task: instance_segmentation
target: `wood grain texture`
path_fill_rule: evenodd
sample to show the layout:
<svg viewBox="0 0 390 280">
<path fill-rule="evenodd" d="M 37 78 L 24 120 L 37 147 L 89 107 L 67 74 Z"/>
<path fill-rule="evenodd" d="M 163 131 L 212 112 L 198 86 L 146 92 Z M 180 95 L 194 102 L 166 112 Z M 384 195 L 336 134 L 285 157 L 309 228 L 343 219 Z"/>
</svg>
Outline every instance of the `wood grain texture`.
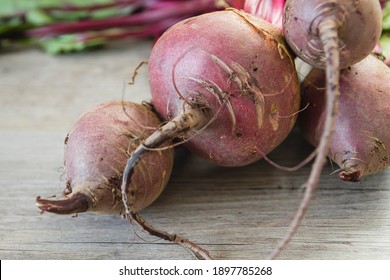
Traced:
<svg viewBox="0 0 390 280">
<path fill-rule="evenodd" d="M 85 213 L 76 217 L 41 214 L 35 204 L 36 195 L 46 196 L 61 193 L 64 187 L 62 172 L 63 141 L 66 134 L 79 115 L 88 108 L 105 101 L 122 98 L 123 92 L 126 99 L 138 102 L 149 99 L 146 69 L 141 69 L 134 86 L 127 85 L 133 70 L 141 61 L 147 59 L 150 49 L 150 42 L 124 42 L 99 51 L 54 57 L 33 49 L 0 54 L 0 259 L 193 259 L 192 255 L 183 248 L 154 238 L 129 225 L 119 216 L 98 215 Z M 141 212 L 144 218 L 159 228 L 185 236 L 207 248 L 216 259 L 265 259 L 286 231 L 303 193 L 301 186 L 309 172 L 310 165 L 292 173 L 279 170 L 262 161 L 242 168 L 226 168 L 214 166 L 190 154 L 184 149 L 178 149 L 173 176 L 162 196 L 151 206 Z M 344 183 L 329 174 L 334 170 L 329 163 L 323 174 L 320 187 L 313 200 L 307 216 L 296 237 L 280 258 L 285 259 L 390 259 L 390 169 L 379 175 L 368 177 L 358 183 Z M 279 164 L 292 165 L 298 162 L 313 149 L 294 131 L 284 144 L 269 156 Z"/>
</svg>

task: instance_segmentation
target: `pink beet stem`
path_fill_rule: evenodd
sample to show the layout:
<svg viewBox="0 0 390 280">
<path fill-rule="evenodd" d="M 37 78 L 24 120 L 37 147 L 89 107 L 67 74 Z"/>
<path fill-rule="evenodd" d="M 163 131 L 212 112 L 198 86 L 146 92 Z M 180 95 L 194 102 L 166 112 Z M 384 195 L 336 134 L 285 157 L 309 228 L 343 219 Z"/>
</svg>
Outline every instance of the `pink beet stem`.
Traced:
<svg viewBox="0 0 390 280">
<path fill-rule="evenodd" d="M 147 10 L 140 13 L 134 14 L 127 16 L 114 18 L 110 18 L 98 20 L 88 20 L 76 22 L 62 23 L 33 29 L 28 31 L 28 35 L 35 36 L 55 36 L 63 34 L 76 33 L 84 32 L 94 30 L 101 30 L 111 28 L 126 27 L 151 23 L 160 21 L 161 20 L 169 18 L 180 17 L 186 14 L 191 14 L 207 10 L 211 8 L 211 4 L 214 1 L 206 0 L 196 2 L 196 6 L 193 1 L 185 2 L 178 2 L 177 6 L 172 6 L 168 8 Z"/>
</svg>

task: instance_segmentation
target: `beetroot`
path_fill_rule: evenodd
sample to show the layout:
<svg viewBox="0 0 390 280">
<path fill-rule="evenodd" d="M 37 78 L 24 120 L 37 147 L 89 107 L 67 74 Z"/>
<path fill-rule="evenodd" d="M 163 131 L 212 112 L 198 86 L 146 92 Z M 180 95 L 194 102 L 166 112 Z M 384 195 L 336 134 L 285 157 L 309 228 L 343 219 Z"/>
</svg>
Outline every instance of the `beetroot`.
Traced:
<svg viewBox="0 0 390 280">
<path fill-rule="evenodd" d="M 328 156 L 340 166 L 339 175 L 340 179 L 354 182 L 359 181 L 361 177 L 382 171 L 390 165 L 390 134 L 388 122 L 390 118 L 390 69 L 381 61 L 372 55 L 357 64 L 342 70 L 340 74 L 340 111 L 337 120 L 334 134 L 332 138 Z M 325 82 L 325 73 L 318 69 L 313 69 L 306 78 L 302 86 L 302 104 L 309 104 L 308 108 L 300 114 L 300 126 L 305 137 L 311 144 L 317 146 L 324 126 L 325 96 L 324 90 Z"/>
<path fill-rule="evenodd" d="M 303 60 L 309 64 L 317 68 L 326 68 L 326 53 L 324 40 L 334 40 L 329 38 L 329 33 L 330 29 L 335 29 L 337 34 L 335 39 L 338 41 L 337 48 L 339 50 L 340 64 L 340 68 L 344 68 L 358 62 L 370 54 L 378 42 L 381 32 L 381 23 L 382 15 L 379 1 L 373 0 L 362 0 L 358 1 L 346 0 L 334 0 L 330 1 L 318 0 L 287 0 L 285 6 L 285 11 L 283 17 L 283 29 L 288 43 L 297 55 Z"/>
<path fill-rule="evenodd" d="M 131 171 L 139 156 L 147 150 L 157 147 L 169 139 L 181 137 L 188 148 L 198 155 L 216 164 L 226 166 L 241 166 L 255 162 L 278 146 L 287 136 L 295 123 L 300 100 L 299 83 L 293 59 L 285 45 L 281 33 L 266 21 L 234 9 L 206 14 L 185 20 L 175 25 L 162 35 L 153 48 L 149 63 L 149 77 L 153 104 L 156 110 L 168 123 L 156 131 L 135 150 L 128 162 L 123 178 L 122 191 L 131 179 Z"/>
<path fill-rule="evenodd" d="M 296 120 L 297 104 L 300 100 L 299 85 L 292 58 L 284 43 L 281 33 L 269 23 L 237 10 L 231 9 L 224 11 L 211 13 L 185 20 L 171 28 L 158 40 L 151 53 L 149 64 L 149 76 L 153 105 L 162 118 L 172 122 L 174 129 L 169 129 L 167 139 L 179 136 L 187 142 L 186 146 L 196 154 L 219 165 L 226 166 L 242 166 L 255 162 L 278 146 L 290 132 Z M 164 128 L 156 133 L 165 133 Z"/>
<path fill-rule="evenodd" d="M 64 161 L 65 169 L 66 187 L 61 198 L 37 198 L 37 206 L 44 211 L 60 214 L 78 213 L 88 211 L 113 214 L 123 214 L 124 210 L 121 195 L 120 185 L 123 171 L 128 157 L 131 153 L 151 132 L 150 127 L 154 128 L 160 124 L 160 120 L 148 106 L 127 102 L 117 102 L 106 103 L 93 108 L 81 116 L 65 139 Z M 137 186 L 135 203 L 137 210 L 147 207 L 157 198 L 164 189 L 170 177 L 173 163 L 173 150 L 169 149 L 164 151 L 145 154 L 142 159 L 142 163 L 135 167 L 131 183 Z"/>
</svg>

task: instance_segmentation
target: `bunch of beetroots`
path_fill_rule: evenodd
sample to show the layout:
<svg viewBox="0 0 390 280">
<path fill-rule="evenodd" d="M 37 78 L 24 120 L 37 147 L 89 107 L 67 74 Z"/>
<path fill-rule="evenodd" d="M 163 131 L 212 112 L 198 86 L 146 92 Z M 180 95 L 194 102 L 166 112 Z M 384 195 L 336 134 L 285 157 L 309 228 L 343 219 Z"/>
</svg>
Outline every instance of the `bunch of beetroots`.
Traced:
<svg viewBox="0 0 390 280">
<path fill-rule="evenodd" d="M 147 204 L 141 204 L 139 200 L 150 202 L 156 198 L 167 182 L 170 173 L 172 161 L 171 140 L 180 139 L 192 151 L 216 164 L 224 166 L 242 166 L 255 162 L 274 149 L 288 136 L 296 121 L 300 104 L 299 83 L 293 59 L 279 30 L 265 21 L 238 10 L 232 9 L 202 15 L 179 22 L 160 37 L 154 46 L 149 61 L 149 73 L 153 107 L 166 123 L 144 122 L 145 118 L 131 113 L 123 114 L 127 107 L 142 108 L 144 114 L 153 114 L 140 105 L 126 103 L 111 109 L 112 116 L 105 112 L 104 106 L 82 116 L 67 139 L 65 149 L 65 175 L 67 179 L 66 190 L 63 198 L 37 198 L 37 205 L 44 211 L 64 214 L 91 211 L 123 213 L 149 233 L 185 246 L 202 258 L 210 258 L 207 251 L 188 241 L 156 229 L 144 221 L 137 212 Z M 155 172 L 155 164 L 163 166 L 159 172 Z M 152 198 L 145 199 L 148 193 L 154 194 Z M 123 136 L 113 138 L 118 133 Z M 120 197 L 124 203 L 119 203 Z"/>
<path fill-rule="evenodd" d="M 105 119 L 104 106 L 99 108 L 96 121 L 82 125 L 87 114 L 83 116 L 66 141 L 65 162 L 68 190 L 62 199 L 37 199 L 38 206 L 44 211 L 59 213 L 75 213 L 89 210 L 124 213 L 149 233 L 185 246 L 199 257 L 211 258 L 207 251 L 187 240 L 157 229 L 147 223 L 138 215 L 138 211 L 156 199 L 168 181 L 172 164 L 172 140 L 176 139 L 176 145 L 182 144 L 199 156 L 221 166 L 244 166 L 259 160 L 273 150 L 288 136 L 296 121 L 301 102 L 300 87 L 294 61 L 296 55 L 317 69 L 310 73 L 302 87 L 304 94 L 303 104 L 310 104 L 301 115 L 301 126 L 310 142 L 317 146 L 315 160 L 307 182 L 305 196 L 287 234 L 270 257 L 277 257 L 293 236 L 306 213 L 311 196 L 316 188 L 324 164 L 329 153 L 342 169 L 340 178 L 355 181 L 362 176 L 382 170 L 389 165 L 388 138 L 353 123 L 367 114 L 364 108 L 351 119 L 346 117 L 372 88 L 356 81 L 371 71 L 372 75 L 389 75 L 389 70 L 380 66 L 380 61 L 368 56 L 377 43 L 381 28 L 381 9 L 378 1 L 367 0 L 355 1 L 287 0 L 283 12 L 283 31 L 263 19 L 240 10 L 232 9 L 204 14 L 181 21 L 166 31 L 154 44 L 149 60 L 149 80 L 154 111 L 132 103 L 116 104 L 116 113 L 127 119 L 121 121 L 121 130 L 98 119 Z M 388 99 L 389 84 L 377 87 L 369 97 L 377 105 Z M 347 131 L 351 135 L 367 138 L 343 146 L 349 137 L 336 141 Z M 389 118 L 389 105 L 378 106 L 378 118 Z M 121 131 L 121 143 L 105 135 L 108 128 L 116 135 Z M 83 136 L 87 129 L 96 126 L 101 126 L 94 136 Z M 140 118 L 132 113 L 123 114 L 128 105 L 131 112 L 141 109 L 145 117 Z M 157 176 L 149 174 L 159 160 Z M 162 122 L 148 115 L 156 113 L 162 118 Z M 122 118 L 110 116 L 115 124 Z M 381 163 L 364 162 L 365 157 Z M 356 127 L 365 131 L 354 134 Z M 143 122 L 152 118 L 153 122 Z M 344 123 L 338 119 L 349 120 Z"/>
</svg>

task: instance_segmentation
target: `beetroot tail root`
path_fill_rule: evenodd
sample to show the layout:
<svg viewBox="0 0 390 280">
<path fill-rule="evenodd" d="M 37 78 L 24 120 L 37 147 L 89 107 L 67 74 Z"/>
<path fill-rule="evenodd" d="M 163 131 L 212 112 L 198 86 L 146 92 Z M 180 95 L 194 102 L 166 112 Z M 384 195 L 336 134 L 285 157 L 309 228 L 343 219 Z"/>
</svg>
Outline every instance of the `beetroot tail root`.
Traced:
<svg viewBox="0 0 390 280">
<path fill-rule="evenodd" d="M 169 233 L 156 228 L 145 221 L 137 212 L 133 205 L 127 198 L 128 193 L 125 189 L 122 193 L 123 200 L 126 210 L 126 216 L 130 224 L 131 223 L 136 223 L 140 228 L 146 232 L 151 235 L 173 243 L 178 244 L 187 249 L 198 259 L 202 259 L 209 260 L 213 259 L 207 250 L 206 250 L 193 242 L 178 235 Z M 135 197 L 132 197 L 132 189 L 130 192 L 130 201 L 135 200 Z M 125 186 L 121 188 L 126 189 Z"/>
<path fill-rule="evenodd" d="M 197 258 L 204 259 L 212 259 L 208 251 L 202 248 L 198 245 L 180 236 L 157 229 L 148 223 L 138 214 L 134 203 L 136 199 L 135 195 L 137 191 L 136 185 L 131 183 L 134 172 L 134 168 L 139 159 L 147 150 L 159 147 L 164 143 L 191 129 L 203 126 L 207 119 L 203 111 L 199 109 L 188 109 L 185 113 L 181 114 L 176 118 L 163 126 L 151 135 L 140 145 L 136 149 L 131 155 L 124 170 L 121 188 L 123 204 L 124 204 L 127 218 L 128 218 L 129 222 L 134 222 L 149 234 L 180 245 L 184 247 L 194 254 Z"/>
<path fill-rule="evenodd" d="M 282 251 L 287 245 L 295 234 L 303 220 L 307 211 L 314 192 L 317 189 L 322 171 L 325 164 L 330 144 L 330 140 L 333 134 L 338 110 L 339 94 L 339 63 L 338 44 L 337 27 L 333 19 L 330 19 L 319 25 L 322 43 L 323 42 L 326 59 L 326 76 L 327 84 L 326 88 L 327 100 L 327 106 L 324 129 L 317 150 L 317 154 L 315 159 L 308 179 L 305 185 L 305 193 L 299 209 L 291 223 L 291 226 L 285 237 L 281 241 L 277 247 L 272 253 L 270 257 L 272 259 L 277 258 Z"/>
</svg>

